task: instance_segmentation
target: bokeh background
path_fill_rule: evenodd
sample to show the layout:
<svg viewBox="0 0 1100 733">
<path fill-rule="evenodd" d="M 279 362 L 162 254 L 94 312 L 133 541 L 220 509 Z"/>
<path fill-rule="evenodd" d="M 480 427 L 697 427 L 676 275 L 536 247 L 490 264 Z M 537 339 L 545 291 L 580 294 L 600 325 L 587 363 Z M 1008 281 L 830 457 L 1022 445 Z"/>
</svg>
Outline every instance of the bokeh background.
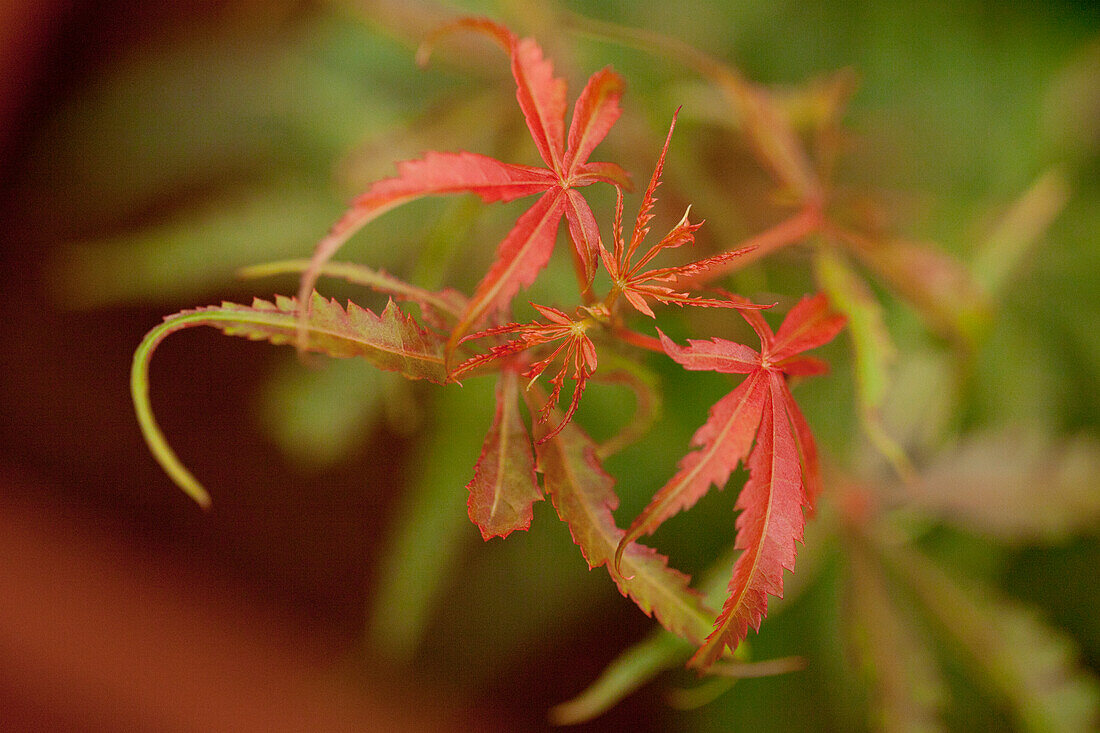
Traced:
<svg viewBox="0 0 1100 733">
<path fill-rule="evenodd" d="M 690 730 L 1088 730 L 1095 718 L 1100 650 L 1100 448 L 1100 9 L 1086 2 L 736 3 L 214 1 L 173 4 L 42 1 L 0 6 L 0 305 L 0 727 L 6 730 L 544 730 L 550 708 L 579 694 L 628 648 L 639 654 L 616 707 L 577 729 Z M 736 66 L 808 131 L 851 220 L 943 253 L 982 297 L 937 309 L 872 271 L 864 272 L 896 350 L 880 422 L 911 457 L 922 479 L 905 487 L 862 431 L 851 345 L 841 339 L 826 350 L 835 373 L 796 390 L 831 464 L 830 491 L 782 602 L 747 646 L 752 660 L 801 656 L 804 670 L 772 678 L 700 684 L 651 633 L 654 624 L 618 594 L 602 569 L 590 573 L 549 505 L 537 505 L 533 530 L 484 544 L 465 514 L 465 490 L 488 420 L 489 383 L 444 389 L 409 384 L 354 361 L 303 366 L 290 351 L 193 330 L 170 339 L 153 359 L 153 404 L 172 445 L 214 495 L 214 510 L 204 514 L 164 477 L 142 444 L 127 392 L 129 360 L 141 336 L 164 315 L 187 307 L 294 291 L 294 278 L 244 282 L 233 275 L 240 266 L 306 254 L 353 194 L 426 149 L 465 149 L 534 164 L 500 51 L 474 38 L 448 41 L 427 70 L 413 64 L 415 46 L 438 22 L 468 12 L 487 14 L 539 39 L 575 92 L 590 72 L 611 63 L 629 82 L 623 117 L 597 154 L 646 179 L 674 109 L 683 104 L 656 223 L 674 222 L 688 202 L 707 222 L 698 245 L 717 252 L 779 220 L 783 204 L 720 91 L 678 59 L 607 39 L 584 16 L 665 34 Z M 417 203 L 375 222 L 341 254 L 431 287 L 474 285 L 518 206 L 487 208 L 466 197 Z M 665 395 L 662 420 L 640 444 L 608 462 L 623 495 L 620 526 L 661 486 L 727 380 L 691 378 L 650 359 Z M 732 543 L 734 491 L 716 492 L 652 539 L 681 569 L 702 573 Z M 797 248 L 739 274 L 728 284 L 751 297 L 775 295 L 785 306 L 816 287 L 810 248 Z M 629 392 L 593 386 L 578 419 L 601 438 L 631 416 Z M 705 312 L 667 322 L 675 334 L 748 334 Z M 570 304 L 569 263 L 561 260 L 531 299 Z M 326 283 L 326 293 L 378 306 L 377 296 Z M 613 198 L 604 190 L 592 197 L 605 225 Z M 851 91 L 840 128 L 822 123 Z"/>
</svg>

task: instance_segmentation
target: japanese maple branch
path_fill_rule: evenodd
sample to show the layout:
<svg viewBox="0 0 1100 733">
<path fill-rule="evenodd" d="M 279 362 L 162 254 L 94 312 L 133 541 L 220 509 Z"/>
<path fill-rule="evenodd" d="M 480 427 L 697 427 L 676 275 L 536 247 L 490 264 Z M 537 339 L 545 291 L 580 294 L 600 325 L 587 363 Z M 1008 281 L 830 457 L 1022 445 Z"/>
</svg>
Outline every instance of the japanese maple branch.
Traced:
<svg viewBox="0 0 1100 733">
<path fill-rule="evenodd" d="M 739 269 L 784 247 L 801 241 L 825 227 L 825 218 L 818 205 L 810 204 L 793 216 L 768 229 L 741 242 L 734 249 L 754 248 L 741 256 L 711 268 L 682 284 L 695 287 Z"/>
</svg>

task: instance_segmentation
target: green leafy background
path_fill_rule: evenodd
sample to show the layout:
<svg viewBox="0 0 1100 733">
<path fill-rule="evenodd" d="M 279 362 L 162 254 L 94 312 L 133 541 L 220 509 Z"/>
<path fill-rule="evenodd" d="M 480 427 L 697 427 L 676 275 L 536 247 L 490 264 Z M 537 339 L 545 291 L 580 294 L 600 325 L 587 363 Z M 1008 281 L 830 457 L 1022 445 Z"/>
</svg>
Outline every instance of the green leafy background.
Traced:
<svg viewBox="0 0 1100 733">
<path fill-rule="evenodd" d="M 355 682 L 388 674 L 405 685 L 442 690 L 456 710 L 486 710 L 518 729 L 546 727 L 549 708 L 582 692 L 626 649 L 621 680 L 591 712 L 642 686 L 588 729 L 683 730 L 1086 730 L 1100 668 L 1100 506 L 1100 158 L 1100 14 L 1090 3 L 824 3 L 380 2 L 211 4 L 208 16 L 113 36 L 100 28 L 86 67 L 54 82 L 5 174 L 4 333 L 1 454 L 10 471 L 44 477 L 54 498 L 210 578 L 248 588 L 342 650 L 331 667 Z M 482 378 L 459 388 L 407 383 L 353 361 L 301 365 L 292 352 L 191 332 L 164 346 L 153 364 L 153 400 L 170 442 L 214 495 L 214 512 L 200 517 L 143 452 L 124 389 L 129 352 L 160 316 L 186 307 L 295 290 L 292 276 L 244 282 L 233 275 L 241 266 L 306 254 L 353 194 L 420 151 L 465 149 L 534 164 L 502 56 L 487 44 L 458 38 L 443 44 L 427 70 L 413 64 L 414 47 L 436 23 L 465 12 L 485 13 L 539 39 L 575 91 L 589 72 L 610 63 L 628 80 L 623 118 L 597 153 L 645 180 L 675 107 L 685 106 L 670 151 L 656 226 L 674 222 L 687 202 L 706 221 L 699 247 L 724 248 L 776 221 L 774 194 L 719 92 L 679 61 L 594 36 L 582 16 L 658 31 L 731 63 L 812 119 L 811 81 L 848 68 L 857 77 L 835 175 L 839 194 L 876 199 L 873 216 L 906 240 L 933 242 L 963 263 L 990 294 L 991 316 L 963 346 L 944 338 L 882 281 L 865 276 L 871 332 L 880 318 L 897 351 L 839 341 L 825 350 L 834 373 L 794 389 L 836 473 L 783 601 L 745 647 L 750 660 L 802 657 L 803 671 L 759 679 L 702 682 L 676 668 L 687 655 L 617 593 L 603 572 L 590 572 L 548 505 L 537 505 L 531 531 L 484 544 L 465 514 L 465 488 L 490 418 L 491 386 Z M 373 223 L 340 254 L 431 288 L 473 286 L 522 202 L 490 209 L 460 198 L 413 203 Z M 663 392 L 661 419 L 641 441 L 606 462 L 622 496 L 622 526 L 668 478 L 709 406 L 731 386 L 718 375 L 685 375 L 665 359 L 645 361 Z M 733 484 L 667 524 L 652 541 L 687 573 L 703 573 L 733 542 Z M 815 286 L 813 251 L 799 247 L 736 275 L 730 286 L 752 297 L 777 293 L 786 307 Z M 577 418 L 599 440 L 630 419 L 634 398 L 622 387 L 594 384 Z M 865 435 L 857 393 L 912 459 L 922 479 L 906 489 Z M 750 338 L 727 315 L 707 312 L 661 316 L 669 334 Z M 528 295 L 539 302 L 573 303 L 568 263 L 562 258 Z M 380 299 L 334 282 L 324 292 L 378 308 Z M 852 524 L 853 502 L 871 496 L 874 521 Z M 609 227 L 612 197 L 605 190 L 592 196 L 598 218 Z M 849 274 L 863 270 L 840 258 L 815 266 Z"/>
</svg>

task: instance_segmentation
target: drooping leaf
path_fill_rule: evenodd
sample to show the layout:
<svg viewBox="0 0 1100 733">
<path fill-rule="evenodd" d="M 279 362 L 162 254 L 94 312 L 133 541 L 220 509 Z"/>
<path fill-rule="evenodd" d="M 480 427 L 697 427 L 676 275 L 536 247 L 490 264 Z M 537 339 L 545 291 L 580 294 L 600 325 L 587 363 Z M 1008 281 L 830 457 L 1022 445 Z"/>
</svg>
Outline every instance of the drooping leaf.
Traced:
<svg viewBox="0 0 1100 733">
<path fill-rule="evenodd" d="M 613 489 L 614 480 L 602 469 L 596 457 L 596 444 L 574 423 L 569 423 L 552 438 L 536 445 L 538 468 L 544 477 L 544 489 L 550 496 L 558 515 L 569 527 L 574 541 L 580 548 L 590 568 L 606 566 L 622 594 L 632 599 L 643 612 L 656 618 L 667 630 L 696 644 L 701 643 L 710 627 L 714 614 L 703 602 L 700 595 L 688 586 L 689 578 L 668 566 L 668 559 L 651 548 L 633 545 L 622 555 L 620 574 L 611 564 L 623 533 L 616 525 L 612 513 L 619 501 Z M 532 401 L 541 399 L 540 390 L 533 389 L 527 393 Z M 549 428 L 537 428 L 536 433 L 547 433 Z"/>
<path fill-rule="evenodd" d="M 701 449 L 688 454 L 681 460 L 677 474 L 656 493 L 648 505 L 630 525 L 619 548 L 622 552 L 629 543 L 654 531 L 670 517 L 693 506 L 713 486 L 724 487 L 731 473 L 748 454 L 760 423 L 766 401 L 767 381 L 763 371 L 759 369 L 712 407 L 706 422 L 693 436 L 692 443 Z"/>
<path fill-rule="evenodd" d="M 877 558 L 863 546 L 864 539 L 851 535 L 846 543 L 849 580 L 844 617 L 854 656 L 859 662 L 860 679 L 868 686 L 871 728 L 886 732 L 905 731 L 934 733 L 945 729 L 940 719 L 941 708 L 947 697 L 947 691 L 931 649 L 932 643 L 898 603 L 898 598 Z"/>
<path fill-rule="evenodd" d="M 995 692 L 1012 712 L 1022 729 L 1039 733 L 1087 733 L 1100 727 L 1100 680 L 1080 667 L 1075 646 L 1069 638 L 1042 622 L 1035 610 L 1001 597 L 991 588 L 977 581 L 963 582 L 953 578 L 922 555 L 905 547 L 892 549 L 883 547 L 882 551 L 887 565 L 912 591 L 938 629 L 991 691 Z"/>
<path fill-rule="evenodd" d="M 737 536 L 736 547 L 744 551 L 735 564 L 727 598 L 713 632 L 688 664 L 705 669 L 713 664 L 727 647 L 733 648 L 746 636 L 749 625 L 757 629 L 767 609 L 767 595 L 782 596 L 783 570 L 794 570 L 796 551 L 795 543 L 803 540 L 805 495 L 797 444 L 784 410 L 785 400 L 781 392 L 787 388 L 781 376 L 773 372 L 767 378 L 768 389 L 755 449 L 749 459 L 750 477 L 739 495 L 736 508 L 741 510 L 736 522 Z"/>
<path fill-rule="evenodd" d="M 558 724 L 573 724 L 587 721 L 600 715 L 666 670 L 682 667 L 696 649 L 687 641 L 658 628 L 614 659 L 593 683 L 577 696 L 551 710 L 551 719 Z M 770 610 L 773 615 L 780 612 L 799 596 L 815 577 L 828 552 L 828 536 L 834 531 L 825 517 L 807 526 L 805 548 L 800 554 L 798 572 L 787 579 L 783 596 Z M 710 671 L 732 679 L 781 674 L 803 668 L 802 661 L 798 656 L 757 661 L 726 659 L 719 663 L 721 668 L 712 667 Z M 729 569 L 738 554 L 731 548 L 708 567 L 698 585 L 708 603 L 721 604 L 728 585 Z"/>
<path fill-rule="evenodd" d="M 313 299 L 313 315 L 306 325 L 306 349 L 337 357 L 362 357 L 379 368 L 400 373 L 409 379 L 422 379 L 442 383 L 446 380 L 440 337 L 422 327 L 390 301 L 380 316 L 351 303 L 347 309 L 316 294 Z M 167 336 L 180 330 L 197 326 L 212 326 L 229 335 L 287 345 L 297 341 L 300 325 L 298 304 L 295 298 L 279 296 L 272 302 L 256 299 L 251 307 L 229 303 L 182 312 L 168 317 L 145 336 L 135 353 L 131 373 L 131 392 L 142 433 L 153 455 L 178 485 L 204 507 L 210 504 L 210 497 L 169 447 L 153 417 L 149 399 L 148 368 L 152 353 Z"/>
<path fill-rule="evenodd" d="M 519 413 L 518 375 L 513 369 L 504 369 L 500 374 L 495 393 L 496 405 L 493 420 L 480 456 L 475 466 L 475 476 L 467 486 L 469 492 L 468 511 L 470 518 L 480 529 L 483 539 L 506 536 L 516 529 L 528 530 L 533 516 L 532 504 L 543 499 L 537 483 L 531 439 Z"/>
</svg>

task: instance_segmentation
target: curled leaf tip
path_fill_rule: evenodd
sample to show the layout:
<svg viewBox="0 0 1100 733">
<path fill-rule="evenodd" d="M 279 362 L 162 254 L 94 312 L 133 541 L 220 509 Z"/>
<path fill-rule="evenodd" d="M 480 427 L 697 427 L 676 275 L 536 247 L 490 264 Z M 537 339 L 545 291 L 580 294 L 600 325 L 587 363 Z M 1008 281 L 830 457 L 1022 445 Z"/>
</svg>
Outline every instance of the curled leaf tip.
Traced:
<svg viewBox="0 0 1100 733">
<path fill-rule="evenodd" d="M 142 435 L 153 456 L 173 481 L 204 510 L 209 510 L 212 504 L 211 496 L 184 465 L 169 445 L 154 417 L 150 401 L 148 372 L 150 358 L 157 345 L 178 326 L 169 319 L 150 331 L 142 341 L 135 353 L 132 364 L 130 386 L 133 403 Z"/>
<path fill-rule="evenodd" d="M 613 565 L 614 573 L 625 580 L 632 580 L 634 576 L 627 576 L 622 573 L 621 566 L 623 557 L 628 546 L 633 540 L 629 535 L 625 535 L 619 542 L 616 548 L 613 560 Z"/>
</svg>

